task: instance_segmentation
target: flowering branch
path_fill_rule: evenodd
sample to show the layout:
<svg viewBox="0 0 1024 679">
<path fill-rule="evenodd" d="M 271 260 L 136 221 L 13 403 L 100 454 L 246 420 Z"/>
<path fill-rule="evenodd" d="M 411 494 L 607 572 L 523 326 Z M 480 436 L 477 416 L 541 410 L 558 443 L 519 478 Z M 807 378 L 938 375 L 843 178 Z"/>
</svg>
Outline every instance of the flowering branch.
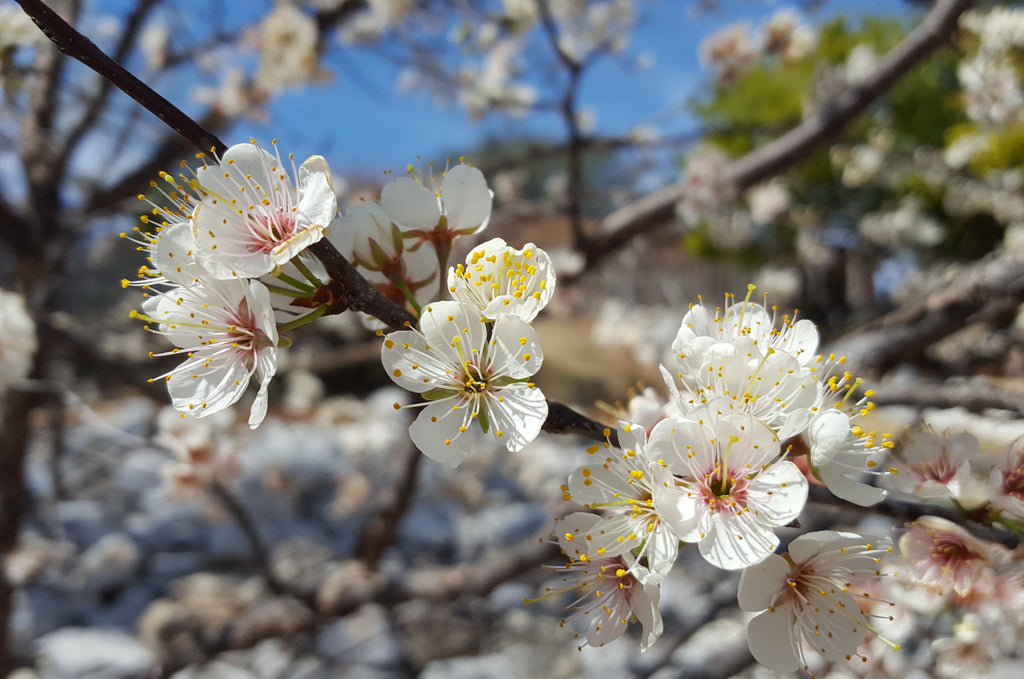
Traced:
<svg viewBox="0 0 1024 679">
<path fill-rule="evenodd" d="M 879 62 L 874 72 L 858 84 L 839 94 L 832 102 L 781 137 L 731 162 L 725 171 L 725 177 L 738 192 L 782 171 L 810 155 L 820 144 L 835 136 L 928 55 L 943 44 L 956 27 L 960 16 L 974 4 L 973 0 L 938 0 L 924 20 Z M 673 219 L 675 206 L 685 196 L 686 186 L 675 183 L 609 214 L 600 225 L 599 236 L 590 241 L 584 253 L 589 267 L 614 251 L 637 234 L 649 230 Z"/>
</svg>

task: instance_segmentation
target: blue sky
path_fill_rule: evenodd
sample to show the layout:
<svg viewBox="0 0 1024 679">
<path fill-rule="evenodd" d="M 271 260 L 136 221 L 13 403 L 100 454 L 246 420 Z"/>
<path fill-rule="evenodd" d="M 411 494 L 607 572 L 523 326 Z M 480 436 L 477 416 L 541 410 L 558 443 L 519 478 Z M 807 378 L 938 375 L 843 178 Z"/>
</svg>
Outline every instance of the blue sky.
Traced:
<svg viewBox="0 0 1024 679">
<path fill-rule="evenodd" d="M 497 115 L 478 122 L 469 119 L 458 107 L 440 107 L 428 96 L 395 93 L 396 68 L 367 50 L 349 50 L 343 56 L 345 69 L 356 68 L 362 80 L 372 83 L 373 95 L 358 85 L 343 70 L 332 84 L 286 93 L 271 107 L 272 126 L 246 124 L 239 127 L 239 138 L 279 136 L 297 154 L 322 153 L 339 170 L 358 168 L 371 175 L 387 169 L 400 169 L 420 156 L 426 160 L 444 160 L 438 156 L 451 148 L 469 152 L 488 135 L 512 136 L 526 133 L 557 138 L 565 132 L 561 119 L 551 114 L 538 114 L 526 120 Z M 645 50 L 655 54 L 655 66 L 649 70 L 625 69 L 613 59 L 605 59 L 587 72 L 580 93 L 580 104 L 596 113 L 598 134 L 625 134 L 636 123 L 648 122 L 654 115 L 672 122 L 669 132 L 686 130 L 693 124 L 681 105 L 691 95 L 698 93 L 706 75 L 699 65 L 698 47 L 705 36 L 737 20 L 756 24 L 786 3 L 751 0 L 725 0 L 723 11 L 692 17 L 690 0 L 661 0 L 642 4 L 641 13 L 627 52 L 634 57 Z M 839 14 L 855 17 L 867 14 L 908 13 L 907 5 L 889 0 L 830 0 L 822 11 L 807 18 L 815 24 Z"/>
</svg>

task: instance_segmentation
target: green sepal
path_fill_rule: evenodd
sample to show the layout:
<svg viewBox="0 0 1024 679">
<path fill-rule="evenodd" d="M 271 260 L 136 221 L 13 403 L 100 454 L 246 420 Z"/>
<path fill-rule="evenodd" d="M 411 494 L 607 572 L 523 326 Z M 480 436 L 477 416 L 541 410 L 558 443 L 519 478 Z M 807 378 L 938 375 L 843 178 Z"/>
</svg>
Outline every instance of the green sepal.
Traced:
<svg viewBox="0 0 1024 679">
<path fill-rule="evenodd" d="M 478 411 L 476 419 L 480 425 L 480 426 L 484 434 L 488 433 L 489 427 L 489 422 L 486 409 L 482 408 Z"/>
<path fill-rule="evenodd" d="M 436 388 L 420 394 L 423 398 L 429 401 L 439 400 L 453 396 L 456 392 L 448 389 Z"/>
</svg>

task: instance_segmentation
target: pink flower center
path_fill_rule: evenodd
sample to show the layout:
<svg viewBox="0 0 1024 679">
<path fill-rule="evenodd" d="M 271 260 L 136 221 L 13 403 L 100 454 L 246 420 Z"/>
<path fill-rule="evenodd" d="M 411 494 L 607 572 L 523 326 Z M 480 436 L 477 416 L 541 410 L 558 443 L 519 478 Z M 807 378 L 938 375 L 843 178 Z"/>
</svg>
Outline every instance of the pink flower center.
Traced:
<svg viewBox="0 0 1024 679">
<path fill-rule="evenodd" d="M 719 468 L 705 477 L 700 487 L 700 495 L 711 511 L 724 512 L 736 512 L 741 511 L 745 508 L 748 497 L 747 487 L 748 483 L 745 478 L 727 472 L 723 474 Z"/>
<path fill-rule="evenodd" d="M 292 238 L 298 232 L 298 220 L 293 213 L 282 208 L 252 215 L 255 224 L 251 230 L 253 238 L 248 247 L 251 252 L 268 253 L 280 244 Z"/>
</svg>

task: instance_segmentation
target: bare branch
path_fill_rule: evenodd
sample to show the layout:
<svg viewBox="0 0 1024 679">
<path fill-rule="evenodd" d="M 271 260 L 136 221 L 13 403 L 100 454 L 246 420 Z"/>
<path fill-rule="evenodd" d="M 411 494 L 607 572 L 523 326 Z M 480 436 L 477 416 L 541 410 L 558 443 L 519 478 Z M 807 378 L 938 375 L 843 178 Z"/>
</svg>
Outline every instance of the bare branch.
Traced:
<svg viewBox="0 0 1024 679">
<path fill-rule="evenodd" d="M 879 62 L 874 73 L 862 82 L 839 95 L 832 103 L 779 138 L 732 162 L 725 172 L 737 192 L 786 169 L 806 157 L 821 144 L 837 134 L 902 77 L 942 44 L 955 29 L 960 15 L 974 4 L 973 0 L 937 0 L 934 7 L 921 23 Z M 684 197 L 685 187 L 681 184 L 675 184 L 647 196 L 608 215 L 599 227 L 601 235 L 590 242 L 586 251 L 588 266 L 614 251 L 637 234 L 673 220 L 675 205 Z"/>
<path fill-rule="evenodd" d="M 895 311 L 857 332 L 849 333 L 833 344 L 831 350 L 848 356 L 852 364 L 859 370 L 883 373 L 900 363 L 921 357 L 930 345 L 962 328 L 969 322 L 990 315 L 1011 311 L 1024 301 L 1024 258 L 1012 255 L 993 255 L 963 267 L 947 287 L 926 295 L 916 305 Z"/>
</svg>

